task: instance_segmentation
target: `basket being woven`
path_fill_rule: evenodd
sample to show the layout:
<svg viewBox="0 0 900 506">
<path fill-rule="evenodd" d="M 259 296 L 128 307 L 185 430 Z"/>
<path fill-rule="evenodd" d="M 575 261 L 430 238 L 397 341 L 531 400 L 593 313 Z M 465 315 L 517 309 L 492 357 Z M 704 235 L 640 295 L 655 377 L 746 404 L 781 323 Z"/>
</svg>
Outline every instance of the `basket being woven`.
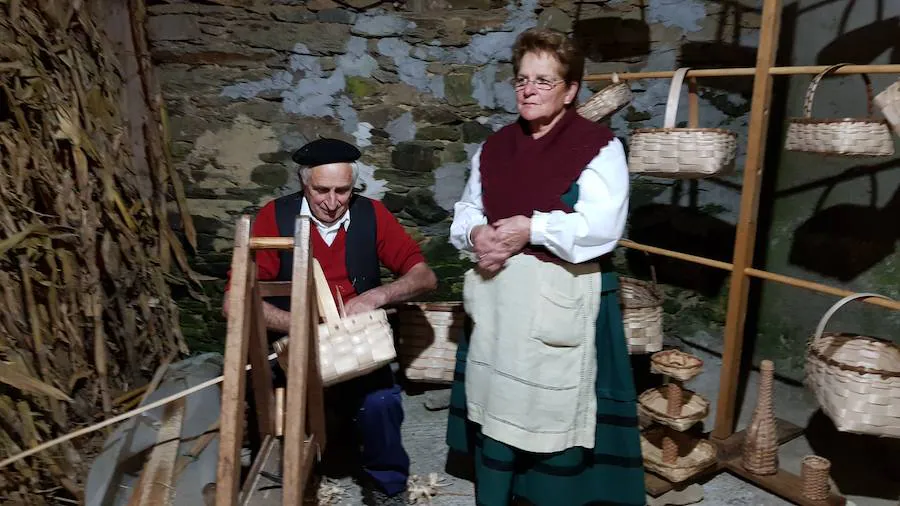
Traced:
<svg viewBox="0 0 900 506">
<path fill-rule="evenodd" d="M 612 79 L 612 84 L 604 88 L 592 96 L 584 103 L 577 108 L 577 112 L 587 119 L 594 121 L 600 121 L 620 110 L 631 102 L 633 95 L 629 86 L 626 82 L 621 82 L 617 74 L 613 72 Z"/>
<path fill-rule="evenodd" d="M 874 97 L 873 102 L 879 108 L 886 119 L 891 125 L 896 134 L 900 136 L 900 79 Z"/>
<path fill-rule="evenodd" d="M 461 302 L 442 302 L 440 303 L 410 303 L 398 308 L 398 317 L 399 323 L 397 331 L 398 345 L 398 360 L 408 380 L 435 383 L 452 383 L 454 374 L 459 334 L 464 331 L 465 314 Z"/>
<path fill-rule="evenodd" d="M 622 314 L 625 333 L 630 354 L 640 354 L 657 352 L 663 348 L 663 322 L 662 293 L 655 284 L 628 277 L 620 277 L 619 297 L 622 308 Z"/>
<path fill-rule="evenodd" d="M 371 372 L 393 361 L 396 357 L 392 330 L 385 311 L 381 309 L 348 316 L 343 313 L 343 305 L 340 314 L 328 289 L 328 284 L 319 262 L 313 260 L 314 283 L 319 311 L 324 322 L 317 326 L 318 360 L 323 386 L 330 386 Z M 273 346 L 283 370 L 287 370 L 289 337 L 284 337 L 276 342 Z"/>
<path fill-rule="evenodd" d="M 900 346 L 892 342 L 871 337 L 842 333 L 825 333 L 824 329 L 828 321 L 839 308 L 856 299 L 870 297 L 889 298 L 871 293 L 860 293 L 845 297 L 837 302 L 823 315 L 812 338 L 808 344 L 805 368 L 805 383 L 813 392 L 824 413 L 832 420 L 839 431 L 880 436 L 900 437 Z"/>
<path fill-rule="evenodd" d="M 676 128 L 675 124 L 681 87 L 688 68 L 679 68 L 673 76 L 667 101 L 663 128 L 649 128 L 637 129 L 632 133 L 628 164 L 630 172 L 670 178 L 693 178 L 706 177 L 730 171 L 734 168 L 737 140 L 736 133 L 724 129 L 714 128 L 698 128 L 699 107 L 695 78 L 689 78 L 689 116 L 687 128 Z"/>
<path fill-rule="evenodd" d="M 811 117 L 816 88 L 822 79 L 846 64 L 838 64 L 830 67 L 814 77 L 807 90 L 803 108 L 803 117 L 790 119 L 786 136 L 785 149 L 795 151 L 845 156 L 863 157 L 868 156 L 889 156 L 894 154 L 894 141 L 887 121 L 873 118 L 872 83 L 866 74 L 860 74 L 865 83 L 867 106 L 867 116 L 863 118 L 816 119 Z"/>
</svg>

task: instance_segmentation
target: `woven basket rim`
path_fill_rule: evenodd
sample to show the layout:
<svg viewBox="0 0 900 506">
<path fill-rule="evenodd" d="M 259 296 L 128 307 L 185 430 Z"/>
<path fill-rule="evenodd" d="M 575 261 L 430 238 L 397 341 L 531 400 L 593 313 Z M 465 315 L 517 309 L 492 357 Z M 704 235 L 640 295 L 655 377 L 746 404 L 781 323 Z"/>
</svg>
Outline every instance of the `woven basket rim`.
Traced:
<svg viewBox="0 0 900 506">
<path fill-rule="evenodd" d="M 663 302 L 664 298 L 662 291 L 656 284 L 643 280 L 626 276 L 619 276 L 619 282 L 620 286 L 619 291 L 620 295 L 622 294 L 624 285 L 630 285 L 636 287 L 637 291 L 643 291 L 642 295 L 647 295 L 649 299 L 654 300 L 635 304 L 629 304 L 625 301 L 634 300 L 621 296 L 622 302 L 624 307 L 630 309 L 653 308 L 661 306 Z"/>
<path fill-rule="evenodd" d="M 828 124 L 833 123 L 837 124 L 848 123 L 869 123 L 875 125 L 883 125 L 887 127 L 890 126 L 886 119 L 853 117 L 833 118 L 815 118 L 793 117 L 788 120 L 792 123 L 805 124 Z"/>
<path fill-rule="evenodd" d="M 458 311 L 463 309 L 463 301 L 409 301 L 403 303 L 398 306 L 398 309 L 409 311 L 413 311 L 419 309 L 431 311 Z"/>
<path fill-rule="evenodd" d="M 801 464 L 806 464 L 810 467 L 814 469 L 826 469 L 830 467 L 830 460 L 826 458 L 819 455 L 805 455 L 801 460 Z"/>
<path fill-rule="evenodd" d="M 841 158 L 881 158 L 892 155 L 888 154 L 868 152 L 851 151 L 842 151 L 840 152 L 827 150 L 811 149 L 805 146 L 801 147 L 795 147 L 785 148 L 789 151 L 816 154 L 817 156 L 830 158 L 834 157 Z"/>
<path fill-rule="evenodd" d="M 703 367 L 704 362 L 701 358 L 677 349 L 670 349 L 657 352 L 651 357 L 651 361 L 657 363 L 661 366 L 673 369 L 692 370 L 698 368 Z M 693 363 L 682 365 L 669 363 L 668 358 L 672 354 L 686 355 L 688 361 Z"/>
<path fill-rule="evenodd" d="M 807 346 L 808 352 L 814 358 L 828 365 L 833 366 L 846 371 L 856 372 L 862 374 L 868 374 L 877 375 L 886 378 L 900 377 L 900 371 L 890 371 L 850 365 L 845 363 L 823 355 L 815 346 L 816 341 L 822 338 L 813 338 Z M 821 337 L 848 337 L 857 340 L 862 340 L 897 347 L 897 344 L 889 340 L 852 333 L 842 332 L 824 332 Z"/>
<path fill-rule="evenodd" d="M 691 133 L 708 133 L 727 134 L 728 136 L 736 138 L 737 136 L 736 132 L 721 128 L 703 127 L 696 127 L 692 128 L 688 127 L 680 127 L 666 128 L 661 127 L 657 128 L 639 128 L 632 131 L 632 135 L 637 134 L 650 134 Z"/>
</svg>

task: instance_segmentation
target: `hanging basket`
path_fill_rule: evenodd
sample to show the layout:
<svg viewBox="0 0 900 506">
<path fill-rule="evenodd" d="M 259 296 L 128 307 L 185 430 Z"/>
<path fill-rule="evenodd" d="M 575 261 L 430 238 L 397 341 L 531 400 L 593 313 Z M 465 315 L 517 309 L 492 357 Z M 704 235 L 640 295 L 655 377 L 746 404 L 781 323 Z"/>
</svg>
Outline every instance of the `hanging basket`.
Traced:
<svg viewBox="0 0 900 506">
<path fill-rule="evenodd" d="M 314 283 L 319 312 L 324 322 L 317 326 L 318 360 L 323 386 L 330 386 L 374 371 L 396 359 L 392 329 L 387 319 L 387 312 L 381 309 L 348 316 L 344 313 L 342 304 L 339 312 L 332 296 L 329 292 L 327 280 L 318 261 L 313 260 Z M 288 371 L 288 351 L 289 337 L 284 337 L 274 343 L 273 348 L 278 355 L 277 359 L 284 370 Z"/>
<path fill-rule="evenodd" d="M 900 437 L 900 346 L 889 341 L 871 337 L 842 333 L 823 332 L 826 325 L 835 312 L 847 303 L 856 299 L 870 297 L 888 298 L 877 294 L 859 293 L 841 299 L 830 308 L 821 319 L 813 337 L 808 344 L 805 371 L 805 383 L 814 393 L 823 411 L 833 422 L 839 431 L 880 436 Z"/>
<path fill-rule="evenodd" d="M 900 80 L 898 80 L 874 97 L 874 104 L 879 108 L 886 119 L 890 124 L 897 135 L 900 136 Z"/>
<path fill-rule="evenodd" d="M 593 121 L 600 121 L 620 110 L 631 102 L 633 95 L 629 86 L 626 82 L 621 82 L 617 74 L 613 72 L 612 79 L 612 84 L 604 88 L 592 96 L 584 103 L 577 108 L 577 112 L 587 119 Z"/>
<path fill-rule="evenodd" d="M 734 168 L 737 141 L 737 135 L 733 132 L 718 128 L 698 128 L 699 107 L 695 78 L 689 79 L 689 116 L 687 128 L 675 128 L 680 92 L 684 77 L 689 69 L 685 67 L 677 70 L 672 79 L 668 96 L 663 128 L 648 128 L 638 129 L 632 132 L 628 164 L 630 172 L 648 175 L 671 178 L 695 178 L 706 177 L 730 171 Z"/>
<path fill-rule="evenodd" d="M 440 302 L 436 303 L 409 303 L 398 308 L 398 360 L 406 378 L 412 381 L 435 383 L 452 383 L 455 369 L 455 363 L 459 334 L 464 331 L 465 313 L 461 302 Z"/>
<path fill-rule="evenodd" d="M 790 119 L 786 136 L 785 150 L 855 157 L 882 156 L 894 155 L 894 141 L 887 121 L 874 118 L 871 80 L 866 74 L 860 74 L 866 86 L 867 116 L 863 118 L 816 119 L 811 117 L 813 103 L 817 86 L 823 78 L 846 64 L 837 64 L 828 68 L 813 78 L 806 93 L 803 109 L 803 117 Z"/>
<path fill-rule="evenodd" d="M 663 297 L 655 282 L 651 283 L 628 277 L 620 277 L 619 297 L 622 308 L 622 314 L 625 333 L 630 354 L 642 354 L 660 351 L 663 346 Z"/>
</svg>

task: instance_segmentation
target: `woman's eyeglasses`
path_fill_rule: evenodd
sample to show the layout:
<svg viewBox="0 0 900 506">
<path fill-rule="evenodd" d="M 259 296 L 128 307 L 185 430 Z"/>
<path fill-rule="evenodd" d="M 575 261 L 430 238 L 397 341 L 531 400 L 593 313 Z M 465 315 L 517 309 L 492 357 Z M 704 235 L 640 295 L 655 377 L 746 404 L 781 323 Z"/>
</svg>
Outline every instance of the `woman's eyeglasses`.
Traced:
<svg viewBox="0 0 900 506">
<path fill-rule="evenodd" d="M 543 78 L 538 78 L 534 80 L 528 79 L 524 77 L 518 77 L 513 79 L 513 85 L 516 90 L 523 90 L 528 83 L 532 83 L 537 89 L 544 91 L 552 90 L 555 86 L 565 81 L 563 80 L 554 80 Z"/>
</svg>

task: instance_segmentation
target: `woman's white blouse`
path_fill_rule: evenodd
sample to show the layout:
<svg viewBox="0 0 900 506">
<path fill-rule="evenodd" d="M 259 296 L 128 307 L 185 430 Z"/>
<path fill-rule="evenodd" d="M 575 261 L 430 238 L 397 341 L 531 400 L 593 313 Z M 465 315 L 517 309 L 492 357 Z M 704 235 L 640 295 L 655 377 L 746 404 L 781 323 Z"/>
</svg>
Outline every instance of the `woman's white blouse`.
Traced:
<svg viewBox="0 0 900 506">
<path fill-rule="evenodd" d="M 562 259 L 572 263 L 580 263 L 596 258 L 612 251 L 623 234 L 627 216 L 630 182 L 625 153 L 621 142 L 614 138 L 589 162 L 577 181 L 579 189 L 578 199 L 573 212 L 554 211 L 547 213 L 535 211 L 531 217 L 530 244 L 543 246 Z M 475 226 L 487 223 L 483 208 L 481 181 L 479 165 L 482 148 L 480 146 L 471 161 L 471 172 L 460 201 L 454 205 L 454 218 L 450 228 L 450 243 L 461 250 L 472 251 L 470 233 Z"/>
</svg>

